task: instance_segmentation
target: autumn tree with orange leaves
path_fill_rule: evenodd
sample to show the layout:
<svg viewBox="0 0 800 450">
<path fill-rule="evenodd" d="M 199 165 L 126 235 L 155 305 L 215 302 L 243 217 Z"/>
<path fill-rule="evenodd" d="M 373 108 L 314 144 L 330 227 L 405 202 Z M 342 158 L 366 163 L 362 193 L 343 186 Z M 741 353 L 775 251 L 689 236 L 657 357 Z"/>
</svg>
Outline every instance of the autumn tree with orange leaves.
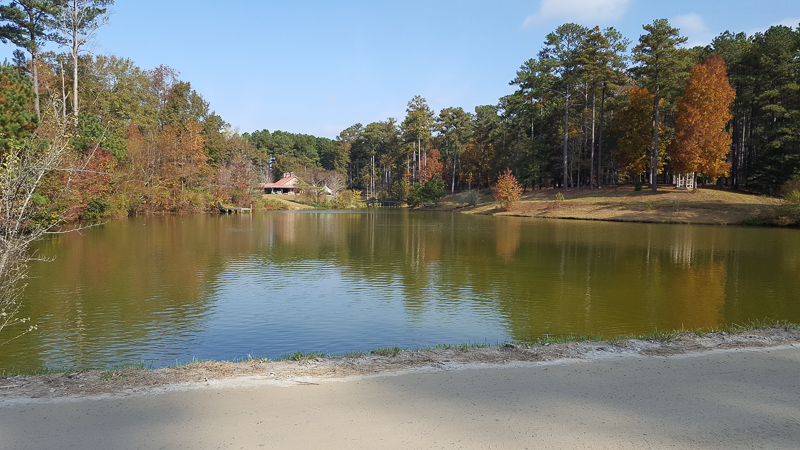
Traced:
<svg viewBox="0 0 800 450">
<path fill-rule="evenodd" d="M 682 174 L 699 172 L 713 178 L 727 175 L 731 165 L 726 160 L 731 144 L 731 136 L 724 128 L 731 118 L 730 106 L 735 98 L 735 92 L 729 82 L 723 58 L 718 55 L 713 55 L 700 64 L 694 66 L 687 81 L 685 95 L 678 101 L 678 113 L 675 139 L 668 150 L 675 173 Z"/>
<path fill-rule="evenodd" d="M 506 169 L 504 173 L 499 176 L 497 185 L 493 190 L 495 199 L 501 202 L 501 206 L 503 210 L 508 211 L 514 203 L 520 199 L 522 192 L 522 188 L 512 173 L 510 169 Z"/>
<path fill-rule="evenodd" d="M 444 167 L 441 161 L 441 153 L 435 149 L 431 149 L 424 159 L 422 168 L 420 172 L 420 184 L 424 185 L 428 181 L 435 175 L 438 175 L 441 179 L 445 179 L 442 174 Z"/>
</svg>

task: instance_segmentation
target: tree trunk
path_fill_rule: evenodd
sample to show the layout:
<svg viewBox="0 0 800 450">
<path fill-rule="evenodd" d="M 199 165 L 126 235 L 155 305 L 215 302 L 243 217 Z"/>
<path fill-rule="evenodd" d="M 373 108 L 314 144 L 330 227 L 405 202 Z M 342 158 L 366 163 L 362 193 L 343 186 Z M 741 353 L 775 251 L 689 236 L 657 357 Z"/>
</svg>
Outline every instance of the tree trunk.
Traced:
<svg viewBox="0 0 800 450">
<path fill-rule="evenodd" d="M 33 86 L 35 95 L 34 100 L 35 111 L 37 116 L 37 120 L 40 124 L 41 120 L 40 103 L 39 89 L 38 70 L 38 52 L 32 49 L 31 54 L 32 69 L 33 81 Z"/>
<path fill-rule="evenodd" d="M 657 93 L 654 97 L 654 131 L 652 140 L 651 171 L 651 189 L 653 193 L 657 193 L 657 180 L 658 148 L 659 120 L 659 96 Z"/>
<path fill-rule="evenodd" d="M 79 108 L 78 110 L 78 49 L 79 51 L 78 45 L 77 24 L 73 26 L 72 58 L 73 56 L 73 114 L 77 120 Z"/>
<path fill-rule="evenodd" d="M 563 167 L 563 171 L 562 188 L 567 189 L 568 173 L 568 148 L 567 150 L 568 142 L 568 134 L 569 112 L 569 95 L 565 93 L 565 128 L 564 133 L 563 152 L 562 159 Z"/>
<path fill-rule="evenodd" d="M 599 126 L 598 147 L 598 162 L 597 166 L 598 170 L 597 174 L 598 178 L 598 187 L 601 187 L 603 183 L 602 160 L 602 152 L 604 117 L 604 109 L 605 91 L 606 87 L 604 82 L 603 84 L 603 88 L 601 92 L 601 99 L 600 122 Z"/>
<path fill-rule="evenodd" d="M 590 172 L 589 183 L 590 189 L 594 189 L 595 184 L 594 180 L 595 172 L 594 174 L 595 144 L 595 126 L 596 104 L 596 91 L 597 90 L 593 89 L 592 102 L 592 115 L 591 138 L 590 163 Z"/>
</svg>

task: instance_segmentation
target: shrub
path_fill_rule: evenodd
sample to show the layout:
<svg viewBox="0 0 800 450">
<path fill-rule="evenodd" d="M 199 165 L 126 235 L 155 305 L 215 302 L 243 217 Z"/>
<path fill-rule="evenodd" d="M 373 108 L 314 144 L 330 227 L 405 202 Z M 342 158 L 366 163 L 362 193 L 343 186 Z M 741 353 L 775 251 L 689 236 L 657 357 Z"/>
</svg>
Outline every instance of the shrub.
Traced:
<svg viewBox="0 0 800 450">
<path fill-rule="evenodd" d="M 792 198 L 796 198 L 800 197 L 800 178 L 793 178 L 784 183 L 781 188 L 781 193 L 788 202 L 793 200 L 789 200 L 789 196 L 795 196 Z"/>
<path fill-rule="evenodd" d="M 479 192 L 475 190 L 470 190 L 464 194 L 462 198 L 465 203 L 471 206 L 477 205 L 481 201 L 481 196 Z"/>
<path fill-rule="evenodd" d="M 409 206 L 414 207 L 418 206 L 422 201 L 419 191 L 421 189 L 419 184 L 416 183 L 408 187 L 407 192 L 406 201 Z"/>
<path fill-rule="evenodd" d="M 419 196 L 422 201 L 429 202 L 435 202 L 446 195 L 446 191 L 444 186 L 444 182 L 440 179 L 438 175 L 435 175 L 425 183 L 422 187 L 418 189 Z"/>
<path fill-rule="evenodd" d="M 362 208 L 366 206 L 361 197 L 361 191 L 355 190 L 342 190 L 336 197 L 331 204 L 333 209 Z"/>
<path fill-rule="evenodd" d="M 408 185 L 405 179 L 400 181 L 393 183 L 391 190 L 392 198 L 400 200 L 406 200 L 408 195 Z"/>
<path fill-rule="evenodd" d="M 503 210 L 507 211 L 521 198 L 522 188 L 509 168 L 499 177 L 497 185 L 494 189 L 494 195 L 495 199 L 501 202 L 501 206 Z"/>
<path fill-rule="evenodd" d="M 105 217 L 109 214 L 110 207 L 109 203 L 105 200 L 100 198 L 94 198 L 88 202 L 81 215 L 81 220 L 97 220 Z"/>
</svg>

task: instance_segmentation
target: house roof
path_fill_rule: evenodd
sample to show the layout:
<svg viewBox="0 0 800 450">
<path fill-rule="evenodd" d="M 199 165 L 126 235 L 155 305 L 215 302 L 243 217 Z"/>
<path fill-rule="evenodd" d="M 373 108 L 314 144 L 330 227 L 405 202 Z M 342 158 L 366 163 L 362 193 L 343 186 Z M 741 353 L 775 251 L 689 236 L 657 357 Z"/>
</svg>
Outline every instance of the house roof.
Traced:
<svg viewBox="0 0 800 450">
<path fill-rule="evenodd" d="M 260 186 L 262 188 L 273 188 L 296 189 L 300 186 L 296 186 L 297 178 L 295 174 L 289 174 L 276 182 L 272 183 L 261 183 Z"/>
</svg>

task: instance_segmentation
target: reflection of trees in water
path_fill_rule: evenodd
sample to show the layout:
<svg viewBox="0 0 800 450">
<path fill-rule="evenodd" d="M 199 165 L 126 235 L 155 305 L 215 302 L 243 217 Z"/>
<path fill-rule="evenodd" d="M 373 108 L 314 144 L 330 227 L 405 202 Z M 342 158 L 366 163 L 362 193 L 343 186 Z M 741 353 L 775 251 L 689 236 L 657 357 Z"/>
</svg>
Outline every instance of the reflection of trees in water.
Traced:
<svg viewBox="0 0 800 450">
<path fill-rule="evenodd" d="M 764 317 L 800 320 L 796 292 L 800 292 L 800 243 L 795 230 L 776 230 L 573 222 L 400 211 L 348 213 L 277 213 L 216 217 L 167 217 L 114 221 L 80 235 L 62 235 L 41 244 L 42 256 L 57 255 L 55 262 L 35 265 L 26 316 L 45 318 L 41 329 L 0 350 L 0 367 L 5 367 L 18 348 L 62 348 L 78 356 L 104 350 L 108 343 L 129 340 L 139 346 L 148 339 L 174 340 L 203 327 L 218 291 L 233 281 L 255 279 L 269 288 L 273 271 L 289 272 L 311 266 L 336 272 L 349 285 L 363 287 L 371 302 L 388 302 L 401 296 L 407 320 L 422 321 L 432 307 L 442 314 L 498 317 L 513 340 L 533 340 L 546 334 L 621 333 L 707 326 Z M 325 274 L 305 274 L 286 285 Z M 29 368 L 42 365 L 33 355 Z M 57 342 L 49 338 L 51 331 L 61 336 Z"/>
<path fill-rule="evenodd" d="M 96 358 L 112 347 L 125 347 L 126 341 L 132 350 L 128 355 L 135 359 L 135 348 L 144 349 L 152 339 L 169 340 L 196 329 L 207 313 L 208 308 L 205 282 L 210 271 L 220 268 L 218 248 L 236 248 L 230 243 L 216 238 L 219 223 L 212 218 L 185 221 L 180 216 L 112 221 L 100 227 L 83 232 L 60 235 L 39 244 L 38 250 L 43 255 L 53 257 L 53 261 L 37 264 L 33 269 L 34 279 L 26 296 L 26 314 L 40 322 L 40 330 L 27 336 L 14 347 L 21 350 L 28 346 L 42 348 L 58 361 L 71 360 L 78 364 L 98 364 Z M 20 363 L 29 367 L 41 366 L 43 361 L 28 361 Z M 13 355 L 1 355 L 0 366 L 4 365 Z M 125 361 L 125 354 L 113 357 L 113 362 Z"/>
<path fill-rule="evenodd" d="M 531 240 L 521 243 L 522 250 L 535 245 L 535 252 L 517 251 L 517 263 L 528 266 L 530 270 L 500 273 L 503 283 L 525 291 L 524 298 L 506 294 L 501 301 L 514 338 L 518 340 L 534 340 L 544 335 L 587 334 L 602 332 L 609 334 L 640 332 L 684 327 L 708 327 L 721 325 L 726 297 L 727 258 L 718 254 L 728 243 L 725 233 L 713 233 L 713 228 L 683 227 L 667 227 L 655 228 L 645 225 L 593 224 L 567 224 L 551 228 L 537 226 L 534 233 L 522 233 Z"/>
</svg>

